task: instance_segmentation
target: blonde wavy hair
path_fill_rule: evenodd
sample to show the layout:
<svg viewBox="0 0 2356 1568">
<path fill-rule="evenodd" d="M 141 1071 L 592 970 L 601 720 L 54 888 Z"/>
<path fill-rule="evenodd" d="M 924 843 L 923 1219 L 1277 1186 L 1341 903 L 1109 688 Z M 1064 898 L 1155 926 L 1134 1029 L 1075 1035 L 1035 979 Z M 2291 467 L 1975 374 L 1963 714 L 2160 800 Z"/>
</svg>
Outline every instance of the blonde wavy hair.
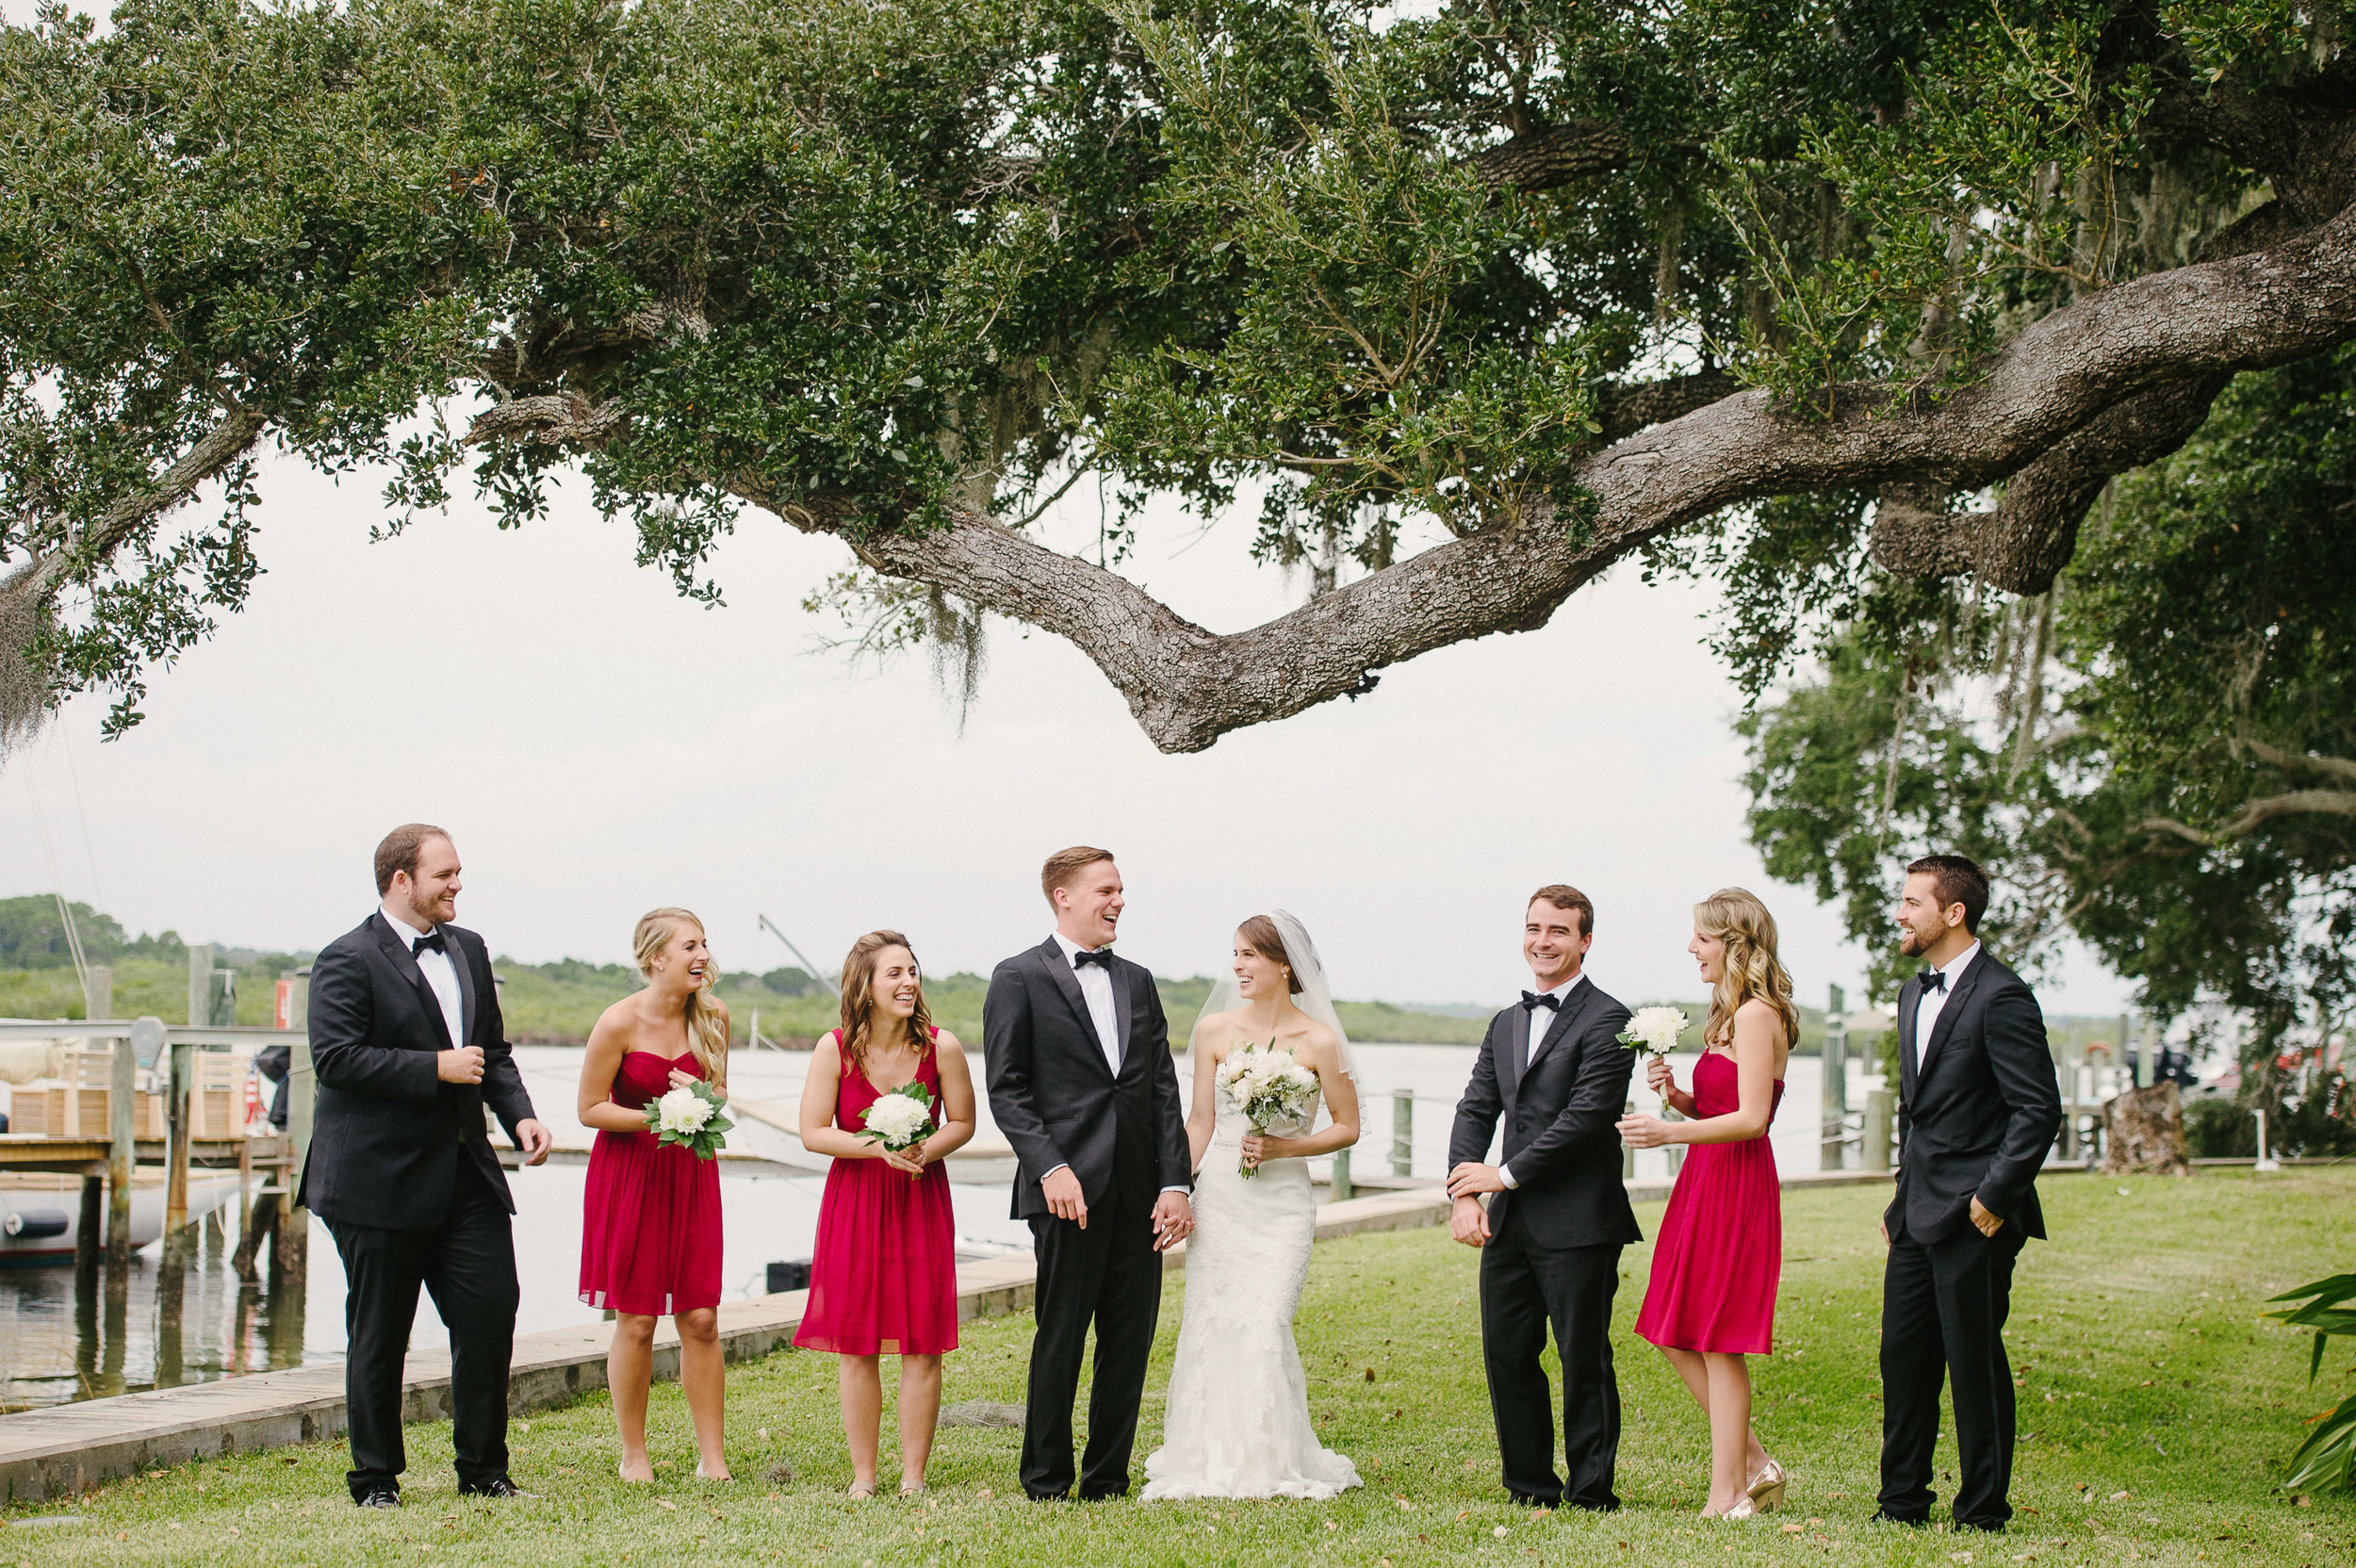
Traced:
<svg viewBox="0 0 2356 1568">
<path fill-rule="evenodd" d="M 723 1007 L 712 995 L 716 972 L 708 964 L 702 984 L 690 997 L 687 1008 L 687 1032 L 690 1050 L 712 1086 L 725 1093 L 729 1034 Z M 700 932 L 706 929 L 698 918 L 683 907 L 666 906 L 647 911 L 637 923 L 632 938 L 633 954 L 641 974 L 651 980 L 653 960 L 667 947 L 681 924 L 693 925 Z"/>
<path fill-rule="evenodd" d="M 1704 1033 L 1705 1043 L 1731 1043 L 1731 1023 L 1742 1004 L 1755 998 L 1772 1005 L 1781 1021 L 1787 1050 L 1797 1044 L 1799 1021 L 1791 976 L 1779 961 L 1777 925 L 1765 905 L 1746 890 L 1728 887 L 1716 892 L 1693 907 L 1695 926 L 1702 934 L 1726 944 L 1723 973 L 1715 984 Z"/>
</svg>

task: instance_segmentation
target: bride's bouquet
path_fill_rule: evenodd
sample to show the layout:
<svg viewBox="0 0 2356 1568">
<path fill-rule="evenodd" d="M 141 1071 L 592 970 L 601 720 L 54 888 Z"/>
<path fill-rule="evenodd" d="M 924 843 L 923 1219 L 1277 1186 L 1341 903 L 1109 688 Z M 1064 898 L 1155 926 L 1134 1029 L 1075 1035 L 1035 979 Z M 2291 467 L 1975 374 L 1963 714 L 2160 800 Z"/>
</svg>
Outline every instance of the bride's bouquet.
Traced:
<svg viewBox="0 0 2356 1568">
<path fill-rule="evenodd" d="M 1271 1127 L 1298 1125 L 1307 1118 L 1319 1084 L 1314 1071 L 1301 1064 L 1290 1052 L 1271 1045 L 1263 1049 L 1245 1042 L 1231 1052 L 1217 1070 L 1216 1085 L 1231 1105 L 1250 1121 L 1256 1132 L 1266 1134 Z M 1239 1174 L 1248 1179 L 1256 1175 L 1256 1168 L 1239 1162 Z"/>
<path fill-rule="evenodd" d="M 920 1144 L 936 1130 L 933 1096 L 921 1083 L 912 1081 L 880 1096 L 863 1112 L 861 1137 L 879 1142 L 886 1151 L 897 1153 Z"/>
<path fill-rule="evenodd" d="M 724 1114 L 726 1100 L 707 1084 L 699 1081 L 669 1091 L 645 1107 L 648 1130 L 657 1135 L 658 1147 L 670 1144 L 687 1148 L 699 1159 L 714 1159 L 724 1145 L 724 1135 L 734 1123 Z"/>
<path fill-rule="evenodd" d="M 1617 1037 L 1618 1041 L 1637 1051 L 1663 1059 L 1675 1050 L 1679 1037 L 1690 1024 L 1685 1013 L 1677 1007 L 1661 1005 L 1642 1008 L 1632 1016 L 1628 1028 Z"/>
</svg>

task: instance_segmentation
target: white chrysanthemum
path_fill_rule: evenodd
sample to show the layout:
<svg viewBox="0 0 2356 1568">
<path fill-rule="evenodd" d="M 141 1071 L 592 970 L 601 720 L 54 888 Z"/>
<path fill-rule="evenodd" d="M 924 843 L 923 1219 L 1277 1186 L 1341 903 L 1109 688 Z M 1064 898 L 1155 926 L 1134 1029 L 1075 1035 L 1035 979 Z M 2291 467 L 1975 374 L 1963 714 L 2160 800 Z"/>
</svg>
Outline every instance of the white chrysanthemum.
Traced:
<svg viewBox="0 0 2356 1568">
<path fill-rule="evenodd" d="M 691 1088 L 681 1087 L 667 1092 L 657 1101 L 658 1122 L 663 1131 L 682 1134 L 693 1134 L 701 1130 L 711 1119 L 712 1112 L 712 1104 Z"/>
<path fill-rule="evenodd" d="M 1676 1049 L 1679 1036 L 1690 1025 L 1684 1011 L 1672 1006 L 1650 1006 L 1639 1010 L 1631 1019 L 1628 1033 L 1643 1042 L 1644 1048 L 1657 1054 L 1666 1054 Z"/>
<path fill-rule="evenodd" d="M 880 1135 L 891 1146 L 901 1146 L 909 1142 L 930 1123 L 930 1112 L 926 1105 L 908 1096 L 893 1094 L 881 1097 L 866 1111 L 864 1124 L 867 1130 Z"/>
</svg>

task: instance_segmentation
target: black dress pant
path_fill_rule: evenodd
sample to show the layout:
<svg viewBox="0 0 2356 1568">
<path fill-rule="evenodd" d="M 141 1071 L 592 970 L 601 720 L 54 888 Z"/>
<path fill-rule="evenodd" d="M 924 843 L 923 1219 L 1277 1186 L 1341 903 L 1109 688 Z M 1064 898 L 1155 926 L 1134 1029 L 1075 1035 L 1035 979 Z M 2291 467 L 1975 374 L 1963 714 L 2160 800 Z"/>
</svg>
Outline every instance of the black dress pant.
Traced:
<svg viewBox="0 0 2356 1568">
<path fill-rule="evenodd" d="M 404 1362 L 421 1284 L 430 1293 L 449 1332 L 451 1348 L 451 1395 L 456 1471 L 461 1487 L 480 1487 L 507 1475 L 508 1383 L 518 1289 L 510 1217 L 504 1200 L 464 1155 L 447 1219 L 434 1231 L 404 1231 L 329 1221 L 347 1279 L 347 1403 L 352 1462 L 347 1480 L 355 1498 L 397 1485 L 405 1465 L 402 1387 Z"/>
<path fill-rule="evenodd" d="M 1082 1499 L 1121 1495 L 1130 1488 L 1129 1467 L 1161 1298 L 1163 1260 L 1153 1245 L 1152 1212 L 1157 1195 L 1132 1183 L 1115 1192 L 1114 1202 L 1089 1210 L 1088 1227 L 1052 1217 L 1032 1218 L 1037 1264 L 1034 1344 L 1029 1369 L 1020 1480 L 1032 1498 L 1062 1497 L 1074 1485 L 1072 1413 L 1088 1331 L 1093 1323 L 1096 1338 L 1088 1414 L 1088 1439 L 1078 1478 Z"/>
<path fill-rule="evenodd" d="M 1928 1519 L 1942 1379 L 1951 1392 L 1959 1465 L 1953 1514 L 1958 1526 L 2001 1528 L 2013 1515 L 2007 1497 L 2016 1431 L 2015 1391 L 2002 1333 L 2007 1316 L 2013 1268 L 2026 1239 L 2017 1226 L 2005 1225 L 1990 1239 L 1967 1223 L 1946 1238 L 1927 1244 L 1894 1234 L 1888 1253 L 1880 1351 L 1885 1404 L 1879 1510 L 1887 1517 L 1908 1522 Z"/>
<path fill-rule="evenodd" d="M 1482 1250 L 1480 1276 L 1483 1355 L 1507 1487 L 1516 1501 L 1549 1507 L 1564 1504 L 1606 1511 L 1620 1506 L 1613 1486 L 1621 1413 L 1609 1331 L 1622 1247 L 1618 1244 L 1562 1247 L 1545 1245 L 1532 1236 L 1516 1205 L 1507 1202 L 1505 1217 Z M 1549 1382 L 1539 1362 L 1551 1323 L 1563 1374 L 1562 1430 L 1567 1483 L 1554 1470 L 1555 1428 Z"/>
</svg>

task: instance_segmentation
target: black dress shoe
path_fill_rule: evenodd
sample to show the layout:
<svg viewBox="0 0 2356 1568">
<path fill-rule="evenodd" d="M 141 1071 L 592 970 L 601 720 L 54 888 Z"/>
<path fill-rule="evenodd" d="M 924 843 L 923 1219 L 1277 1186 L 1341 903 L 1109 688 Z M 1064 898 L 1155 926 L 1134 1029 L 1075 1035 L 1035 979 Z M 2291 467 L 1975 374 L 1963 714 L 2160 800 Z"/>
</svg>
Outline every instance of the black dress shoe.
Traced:
<svg viewBox="0 0 2356 1568">
<path fill-rule="evenodd" d="M 1957 1533 L 1968 1532 L 1997 1534 L 2005 1534 L 2006 1525 L 2003 1521 L 1980 1522 L 1955 1520 L 1954 1528 Z"/>
<path fill-rule="evenodd" d="M 1926 1527 L 1929 1522 L 1927 1516 L 1901 1516 L 1878 1509 L 1872 1516 L 1871 1522 L 1884 1523 L 1913 1528 Z"/>
<path fill-rule="evenodd" d="M 489 1482 L 479 1485 L 461 1485 L 458 1490 L 461 1495 L 475 1495 L 500 1498 L 531 1499 L 538 1495 L 518 1488 L 509 1478 L 502 1476 Z"/>
<path fill-rule="evenodd" d="M 372 1509 L 397 1509 L 402 1506 L 399 1490 L 388 1487 L 379 1487 L 354 1497 L 355 1506 Z"/>
</svg>

